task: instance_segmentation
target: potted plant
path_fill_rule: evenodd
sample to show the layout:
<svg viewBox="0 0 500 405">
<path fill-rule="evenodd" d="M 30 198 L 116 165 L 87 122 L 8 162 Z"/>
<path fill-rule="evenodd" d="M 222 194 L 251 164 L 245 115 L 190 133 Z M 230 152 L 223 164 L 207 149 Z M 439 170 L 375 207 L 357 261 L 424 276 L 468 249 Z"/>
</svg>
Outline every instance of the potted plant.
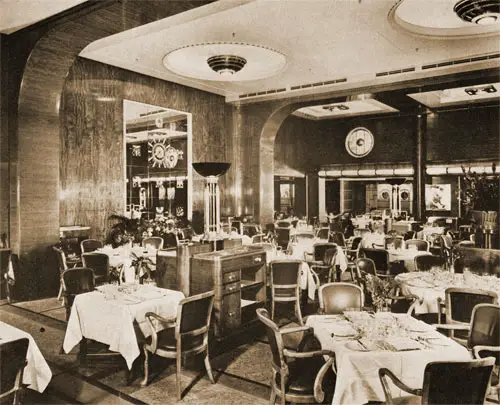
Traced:
<svg viewBox="0 0 500 405">
<path fill-rule="evenodd" d="M 462 185 L 460 192 L 460 198 L 467 211 L 477 226 L 496 228 L 499 204 L 499 195 L 500 177 L 496 170 L 496 165 L 492 164 L 492 174 L 482 173 L 478 173 L 469 167 L 468 169 L 462 166 L 462 170 L 464 174 Z"/>
</svg>

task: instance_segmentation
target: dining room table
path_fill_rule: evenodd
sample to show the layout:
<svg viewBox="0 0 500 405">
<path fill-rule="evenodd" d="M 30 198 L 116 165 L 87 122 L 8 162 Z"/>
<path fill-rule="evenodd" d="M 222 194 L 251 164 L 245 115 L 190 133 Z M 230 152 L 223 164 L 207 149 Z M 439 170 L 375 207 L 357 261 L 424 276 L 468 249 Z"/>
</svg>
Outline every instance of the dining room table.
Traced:
<svg viewBox="0 0 500 405">
<path fill-rule="evenodd" d="M 52 378 L 52 372 L 44 357 L 34 339 L 30 334 L 7 323 L 0 321 L 0 344 L 24 338 L 28 338 L 29 342 L 26 361 L 27 361 L 24 370 L 22 383 L 32 390 L 43 393 L 48 385 Z"/>
<path fill-rule="evenodd" d="M 419 298 L 415 306 L 415 314 L 438 313 L 438 298 L 445 300 L 445 290 L 450 287 L 461 288 L 470 288 L 496 292 L 500 297 L 500 279 L 495 276 L 485 275 L 484 276 L 478 275 L 466 270 L 461 275 L 450 271 L 433 269 L 432 270 L 423 272 L 402 273 L 396 276 L 395 279 L 399 286 L 403 295 L 413 294 Z"/>
<path fill-rule="evenodd" d="M 94 291 L 82 294 L 76 296 L 72 307 L 66 330 L 63 346 L 64 352 L 69 353 L 83 338 L 94 340 L 108 345 L 110 351 L 121 353 L 130 370 L 134 361 L 140 354 L 138 339 L 148 337 L 152 333 L 145 317 L 146 312 L 153 312 L 166 318 L 176 317 L 179 302 L 185 297 L 182 292 L 157 287 L 152 284 L 138 284 L 132 283 L 119 285 L 115 284 L 108 284 L 96 287 Z M 163 327 L 161 323 L 156 323 L 157 331 L 161 331 Z"/>
<path fill-rule="evenodd" d="M 389 312 L 347 311 L 339 315 L 312 315 L 307 318 L 306 325 L 312 327 L 315 335 L 324 350 L 332 350 L 335 354 L 336 385 L 332 405 L 364 404 L 370 401 L 379 401 L 384 402 L 385 398 L 378 374 L 379 368 L 388 368 L 407 385 L 414 388 L 422 388 L 425 367 L 431 361 L 467 361 L 472 358 L 466 348 L 436 331 L 433 327 L 406 314 L 394 314 Z M 390 386 L 394 398 L 405 394 L 394 385 Z"/>
</svg>

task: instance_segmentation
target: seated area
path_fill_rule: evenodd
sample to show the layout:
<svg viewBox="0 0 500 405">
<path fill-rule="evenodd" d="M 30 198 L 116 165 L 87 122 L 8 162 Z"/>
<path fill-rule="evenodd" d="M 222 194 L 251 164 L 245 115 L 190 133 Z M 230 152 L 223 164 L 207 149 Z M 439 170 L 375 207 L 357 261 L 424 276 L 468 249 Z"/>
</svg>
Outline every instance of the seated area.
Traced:
<svg viewBox="0 0 500 405">
<path fill-rule="evenodd" d="M 42 0 L 1 0 L 0 43 L 0 404 L 272 405 L 323 404 L 336 405 L 500 405 L 500 52 L 500 0 Z"/>
</svg>

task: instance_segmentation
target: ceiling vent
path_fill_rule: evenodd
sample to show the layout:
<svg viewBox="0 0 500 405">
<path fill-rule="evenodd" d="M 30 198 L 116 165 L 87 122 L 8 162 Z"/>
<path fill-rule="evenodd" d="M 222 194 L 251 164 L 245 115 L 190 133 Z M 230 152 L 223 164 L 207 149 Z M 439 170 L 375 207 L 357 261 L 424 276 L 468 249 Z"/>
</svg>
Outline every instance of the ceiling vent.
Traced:
<svg viewBox="0 0 500 405">
<path fill-rule="evenodd" d="M 488 25 L 500 22 L 500 0 L 461 0 L 456 3 L 454 7 L 454 11 L 463 21 L 481 25 Z"/>
<path fill-rule="evenodd" d="M 457 60 L 445 61 L 432 64 L 423 65 L 422 70 L 447 67 L 462 64 L 483 61 L 500 58 L 500 53 L 495 53 L 495 54 L 476 56 L 474 57 L 461 59 Z"/>
<path fill-rule="evenodd" d="M 383 72 L 376 73 L 376 77 L 379 77 L 392 75 L 406 73 L 415 71 L 415 67 L 410 67 L 408 68 L 395 70 Z"/>
<path fill-rule="evenodd" d="M 340 79 L 325 81 L 318 82 L 306 84 L 301 85 L 291 86 L 290 90 L 296 90 L 309 88 L 326 86 L 334 84 L 342 83 L 347 82 L 347 78 L 342 78 Z"/>
<path fill-rule="evenodd" d="M 239 95 L 239 99 L 242 99 L 254 97 L 271 94 L 281 93 L 286 92 L 286 88 L 281 88 L 277 89 L 273 89 L 259 92 L 243 94 Z"/>
</svg>

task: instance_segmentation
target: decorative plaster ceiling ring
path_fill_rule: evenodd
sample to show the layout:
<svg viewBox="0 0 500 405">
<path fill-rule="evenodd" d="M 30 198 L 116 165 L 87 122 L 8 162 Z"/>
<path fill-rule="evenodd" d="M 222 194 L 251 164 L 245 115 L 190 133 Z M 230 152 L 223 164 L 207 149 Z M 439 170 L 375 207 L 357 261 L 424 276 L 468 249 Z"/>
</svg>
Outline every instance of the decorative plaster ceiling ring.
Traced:
<svg viewBox="0 0 500 405">
<path fill-rule="evenodd" d="M 459 0 L 446 0 L 442 1 L 428 0 L 398 0 L 388 13 L 388 20 L 395 29 L 418 37 L 438 39 L 462 39 L 486 37 L 500 35 L 500 23 L 485 25 L 477 24 L 461 20 L 456 14 L 454 10 L 454 6 Z"/>
<path fill-rule="evenodd" d="M 167 53 L 163 59 L 164 66 L 172 72 L 182 76 L 205 80 L 218 81 L 245 81 L 261 79 L 275 75 L 285 70 L 287 66 L 287 61 L 286 57 L 283 53 L 264 46 L 241 43 L 219 42 L 221 43 L 209 43 L 195 44 L 181 47 Z M 221 74 L 211 68 L 208 62 L 209 59 L 218 56 L 224 56 L 237 57 L 246 61 L 240 69 L 231 74 L 226 71 Z"/>
</svg>

